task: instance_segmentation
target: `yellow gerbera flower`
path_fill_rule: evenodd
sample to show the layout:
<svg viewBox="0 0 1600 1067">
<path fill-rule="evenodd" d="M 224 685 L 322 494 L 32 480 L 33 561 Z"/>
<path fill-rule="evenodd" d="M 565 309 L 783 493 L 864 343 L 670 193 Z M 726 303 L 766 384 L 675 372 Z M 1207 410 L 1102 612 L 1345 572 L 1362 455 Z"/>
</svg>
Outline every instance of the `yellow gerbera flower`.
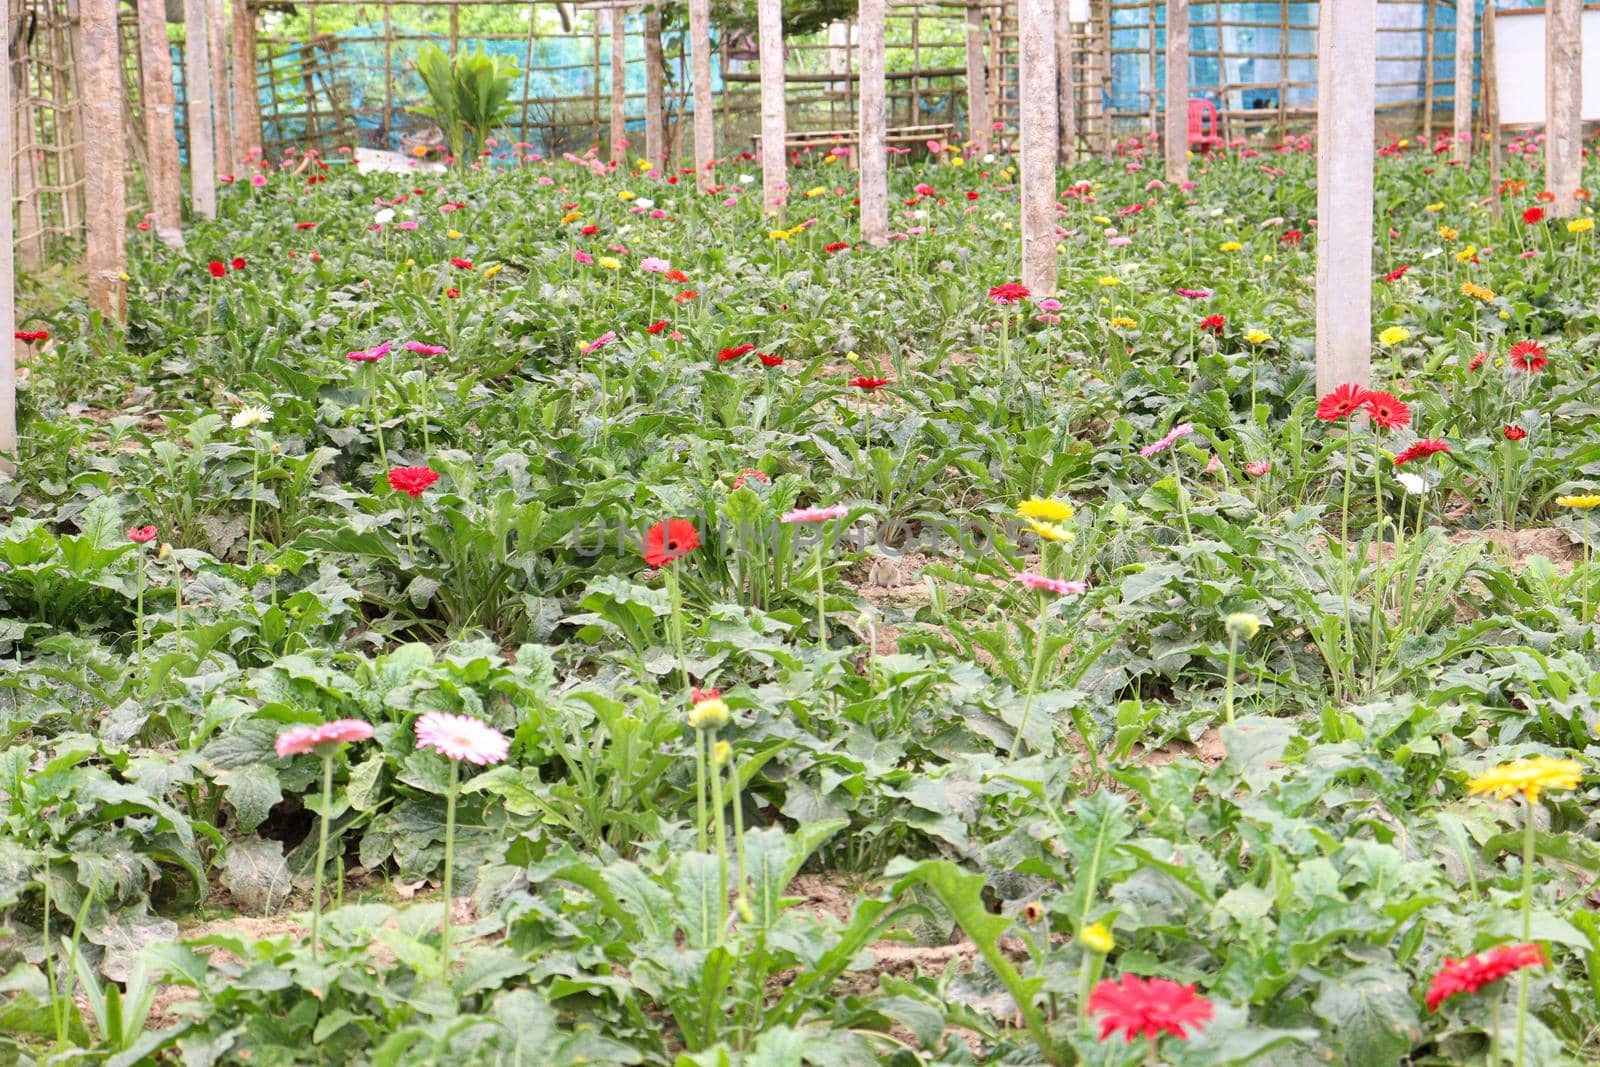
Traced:
<svg viewBox="0 0 1600 1067">
<path fill-rule="evenodd" d="M 597 257 L 596 263 L 603 268 L 609 270 L 616 270 L 620 269 L 621 265 L 620 261 L 613 257 L 607 256 Z"/>
<path fill-rule="evenodd" d="M 1244 338 L 1248 343 L 1255 344 L 1264 344 L 1272 339 L 1270 335 L 1265 331 L 1258 329 L 1251 329 L 1244 334 Z"/>
<path fill-rule="evenodd" d="M 1402 343 L 1410 339 L 1412 335 L 1409 330 L 1401 326 L 1392 326 L 1383 330 L 1379 335 L 1378 339 L 1384 346 L 1391 346 Z"/>
<path fill-rule="evenodd" d="M 1583 767 L 1578 761 L 1537 756 L 1499 765 L 1468 781 L 1469 795 L 1492 794 L 1503 800 L 1520 793 L 1531 803 L 1536 803 L 1542 790 L 1577 789 Z"/>
<path fill-rule="evenodd" d="M 483 279 L 491 278 L 502 271 L 504 269 L 504 265 L 500 263 L 496 263 L 486 268 L 482 275 Z"/>
<path fill-rule="evenodd" d="M 1016 509 L 1019 515 L 1025 518 L 1044 520 L 1050 522 L 1062 522 L 1070 520 L 1074 517 L 1075 511 L 1071 505 L 1054 499 L 1046 499 L 1035 496 L 1023 501 Z"/>
<path fill-rule="evenodd" d="M 1107 226 L 1112 225 L 1112 220 L 1108 217 L 1101 215 L 1093 216 L 1093 221 L 1102 226 Z"/>
<path fill-rule="evenodd" d="M 1124 329 L 1132 329 L 1137 328 L 1137 321 L 1126 316 L 1118 316 L 1110 319 L 1110 324 L 1114 327 Z"/>
<path fill-rule="evenodd" d="M 1045 522 L 1029 518 L 1028 524 L 1032 531 L 1042 539 L 1055 542 L 1071 542 L 1075 536 L 1072 530 L 1052 523 Z"/>
<path fill-rule="evenodd" d="M 561 221 L 562 225 L 569 224 L 582 218 L 583 212 L 575 210 L 567 213 L 562 217 Z"/>
<path fill-rule="evenodd" d="M 1585 217 L 1571 220 L 1566 225 L 1568 232 L 1576 234 L 1588 232 L 1594 229 L 1595 225 L 1595 221 L 1593 218 Z"/>
<path fill-rule="evenodd" d="M 1561 506 L 1582 510 L 1590 510 L 1600 505 L 1600 495 L 1567 495 L 1556 498 L 1556 503 Z"/>
<path fill-rule="evenodd" d="M 1458 231 L 1448 226 L 1441 226 L 1438 230 L 1438 235 L 1445 240 L 1455 240 L 1459 235 Z"/>
<path fill-rule="evenodd" d="M 1115 941 L 1110 931 L 1100 921 L 1083 927 L 1079 932 L 1078 940 L 1091 950 L 1104 955 L 1112 951 L 1115 947 Z"/>
<path fill-rule="evenodd" d="M 1486 303 L 1491 302 L 1495 299 L 1495 293 L 1486 287 L 1469 282 L 1464 282 L 1459 290 L 1464 295 L 1472 297 Z"/>
<path fill-rule="evenodd" d="M 1242 250 L 1243 246 L 1240 242 L 1234 241 L 1223 242 L 1219 249 L 1222 253 L 1234 253 Z"/>
<path fill-rule="evenodd" d="M 1112 276 L 1103 276 L 1098 279 L 1098 284 L 1107 287 L 1113 287 L 1120 284 L 1120 280 Z"/>
<path fill-rule="evenodd" d="M 1477 246 L 1469 244 L 1468 246 L 1455 253 L 1455 258 L 1458 263 L 1466 263 L 1472 260 L 1477 255 L 1478 251 Z"/>
<path fill-rule="evenodd" d="M 731 714 L 728 705 L 720 699 L 712 698 L 694 703 L 688 716 L 688 725 L 697 730 L 717 729 L 727 724 Z"/>
<path fill-rule="evenodd" d="M 1436 213 L 1443 210 L 1444 206 L 1445 206 L 1443 202 L 1437 202 L 1426 205 L 1425 210 L 1431 213 Z"/>
<path fill-rule="evenodd" d="M 824 195 L 827 191 L 825 187 L 821 186 L 817 186 L 807 190 L 804 194 L 805 197 L 812 198 Z"/>
<path fill-rule="evenodd" d="M 628 190 L 620 190 L 617 194 L 618 199 L 626 201 L 634 198 L 636 194 Z"/>
</svg>

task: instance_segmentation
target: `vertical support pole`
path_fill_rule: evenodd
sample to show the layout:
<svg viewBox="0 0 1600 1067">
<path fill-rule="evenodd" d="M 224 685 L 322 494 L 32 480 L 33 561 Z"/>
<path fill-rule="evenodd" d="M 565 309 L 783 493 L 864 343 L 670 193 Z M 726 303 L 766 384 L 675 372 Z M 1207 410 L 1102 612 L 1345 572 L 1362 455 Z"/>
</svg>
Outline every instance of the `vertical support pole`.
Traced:
<svg viewBox="0 0 1600 1067">
<path fill-rule="evenodd" d="M 121 75 L 117 0 L 81 0 L 79 11 L 82 47 L 79 69 L 85 140 L 94 149 L 85 153 L 88 295 L 90 307 L 103 313 L 106 317 L 120 321 L 125 313 L 125 283 L 121 280 L 125 267 L 126 204 Z"/>
<path fill-rule="evenodd" d="M 610 46 L 610 99 L 609 136 L 610 158 L 614 164 L 625 165 L 627 158 L 626 117 L 626 8 L 612 7 L 609 12 L 611 21 Z"/>
<path fill-rule="evenodd" d="M 7 335 L 15 332 L 14 237 L 12 212 L 13 190 L 12 160 L 15 153 L 11 120 L 13 112 L 11 64 L 8 57 L 0 76 L 0 209 L 0 281 L 0 329 Z M 0 457 L 16 452 L 18 442 L 15 405 L 15 344 L 0 334 Z M 12 39 L 10 0 L 0 0 L 0 40 L 9 44 Z"/>
<path fill-rule="evenodd" d="M 1435 72 L 1436 62 L 1437 0 L 1424 0 L 1425 14 L 1424 23 L 1423 118 L 1424 141 L 1430 151 L 1434 143 L 1434 101 L 1436 81 Z M 1463 5 L 1462 0 L 1455 0 L 1458 10 Z M 1468 4 L 1476 0 L 1467 0 Z M 1459 58 L 1459 46 L 1456 54 Z"/>
<path fill-rule="evenodd" d="M 1545 9 L 1546 51 L 1546 106 L 1545 187 L 1555 198 L 1550 210 L 1557 217 L 1569 217 L 1577 212 L 1579 205 L 1575 195 L 1581 184 L 1582 148 L 1581 138 L 1582 60 L 1582 24 L 1583 0 L 1547 0 Z"/>
<path fill-rule="evenodd" d="M 1077 127 L 1074 32 L 1070 18 L 1071 6 L 1068 0 L 1057 0 L 1057 17 L 1056 26 L 1059 144 L 1059 162 L 1065 166 L 1074 165 L 1077 155 Z"/>
<path fill-rule="evenodd" d="M 1472 155 L 1473 100 L 1475 0 L 1456 0 L 1455 59 L 1453 101 L 1453 131 L 1457 158 L 1463 163 L 1469 163 Z M 1485 81 L 1491 76 L 1486 64 L 1484 74 Z"/>
<path fill-rule="evenodd" d="M 758 0 L 758 20 L 762 149 L 763 211 L 782 217 L 787 191 L 786 82 L 781 0 Z"/>
<path fill-rule="evenodd" d="M 859 97 L 859 136 L 860 223 L 863 240 L 870 245 L 881 246 L 887 243 L 888 204 L 887 195 L 887 150 L 886 75 L 884 43 L 885 19 L 885 0 L 860 0 L 858 17 L 860 38 Z"/>
<path fill-rule="evenodd" d="M 1344 0 L 1320 4 L 1318 44 L 1318 100 L 1339 105 L 1318 108 L 1318 236 L 1316 286 L 1316 368 L 1319 395 L 1345 383 L 1367 384 L 1370 380 L 1374 188 L 1372 155 L 1375 133 L 1376 59 L 1376 0 Z"/>
<path fill-rule="evenodd" d="M 986 151 L 992 140 L 992 121 L 989 108 L 988 75 L 984 44 L 986 34 L 984 9 L 974 4 L 966 6 L 966 83 L 968 118 L 968 137 Z"/>
<path fill-rule="evenodd" d="M 662 167 L 666 158 L 665 137 L 664 82 L 665 70 L 661 35 L 662 29 L 659 5 L 652 2 L 645 10 L 644 48 L 646 71 L 646 100 L 645 123 L 646 156 L 653 167 Z"/>
<path fill-rule="evenodd" d="M 229 100 L 229 73 L 228 46 L 224 0 L 208 0 L 207 23 L 211 67 L 214 126 L 214 159 L 215 173 L 222 175 L 236 175 L 234 159 Z"/>
<path fill-rule="evenodd" d="M 184 242 L 181 230 L 181 168 L 175 130 L 175 93 L 172 63 L 163 3 L 158 0 L 138 0 L 137 9 L 142 72 L 143 116 L 149 159 L 147 179 L 155 220 L 154 226 L 158 238 L 168 247 L 181 248 Z"/>
<path fill-rule="evenodd" d="M 1112 92 L 1114 86 L 1111 65 L 1112 16 L 1109 2 L 1102 2 L 1099 14 L 1100 31 L 1099 56 L 1102 108 L 1101 149 L 1103 158 L 1108 161 L 1112 158 L 1114 143 Z"/>
<path fill-rule="evenodd" d="M 1188 149 L 1189 43 L 1188 0 L 1166 0 L 1165 143 L 1166 178 L 1171 183 L 1186 181 L 1188 177 Z"/>
<path fill-rule="evenodd" d="M 1492 217 L 1497 221 L 1501 218 L 1503 206 L 1502 198 L 1498 195 L 1500 183 L 1500 115 L 1496 37 L 1496 17 L 1494 4 L 1485 5 L 1482 24 L 1482 73 L 1485 149 L 1489 157 L 1489 173 L 1491 189 L 1494 194 L 1491 199 Z"/>
<path fill-rule="evenodd" d="M 210 63 L 206 0 L 185 0 L 185 83 L 187 111 L 188 153 L 193 210 L 204 219 L 215 219 L 216 209 Z"/>
<path fill-rule="evenodd" d="M 1038 297 L 1053 295 L 1058 277 L 1056 225 L 1056 160 L 1059 150 L 1056 110 L 1057 95 L 1056 0 L 1020 0 L 1018 10 L 1021 219 L 1022 237 L 1022 282 Z"/>
<path fill-rule="evenodd" d="M 693 95 L 694 102 L 693 133 L 696 180 L 702 192 L 708 191 L 715 184 L 714 167 L 715 154 L 714 105 L 712 86 L 712 59 L 710 39 L 710 0 L 689 0 Z"/>
<path fill-rule="evenodd" d="M 234 154 L 236 173 L 241 175 L 251 167 L 254 152 L 260 149 L 262 139 L 256 49 L 255 13 L 250 7 L 249 0 L 232 0 L 233 87 L 231 124 L 234 140 Z"/>
</svg>

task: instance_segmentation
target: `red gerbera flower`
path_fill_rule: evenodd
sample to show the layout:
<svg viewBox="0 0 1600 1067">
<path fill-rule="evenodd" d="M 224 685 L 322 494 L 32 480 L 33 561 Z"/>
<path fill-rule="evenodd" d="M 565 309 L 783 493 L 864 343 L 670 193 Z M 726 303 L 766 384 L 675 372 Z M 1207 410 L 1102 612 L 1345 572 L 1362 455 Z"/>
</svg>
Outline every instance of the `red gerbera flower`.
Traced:
<svg viewBox="0 0 1600 1067">
<path fill-rule="evenodd" d="M 1363 404 L 1374 426 L 1384 429 L 1403 428 L 1411 423 L 1411 415 L 1409 407 L 1402 401 L 1387 392 L 1370 390 Z"/>
<path fill-rule="evenodd" d="M 1546 212 L 1542 207 L 1533 206 L 1524 210 L 1522 214 L 1522 219 L 1525 224 L 1532 225 L 1540 223 L 1545 217 Z"/>
<path fill-rule="evenodd" d="M 1186 1041 L 1190 1035 L 1186 1027 L 1194 1027 L 1213 1019 L 1213 1008 L 1210 1001 L 1196 993 L 1194 984 L 1185 985 L 1165 978 L 1146 979 L 1127 973 L 1119 981 L 1103 980 L 1094 987 L 1088 1002 L 1089 1012 L 1102 1016 L 1099 1038 L 1103 1042 L 1120 1030 L 1129 1044 L 1139 1035 L 1153 1040 L 1166 1032 Z"/>
<path fill-rule="evenodd" d="M 415 500 L 426 490 L 439 480 L 440 475 L 427 466 L 393 467 L 386 476 L 392 490 L 406 493 Z"/>
<path fill-rule="evenodd" d="M 749 478 L 764 484 L 770 484 L 770 478 L 764 472 L 754 468 L 746 468 L 741 470 L 732 484 L 735 490 L 742 488 Z"/>
<path fill-rule="evenodd" d="M 593 236 L 599 233 L 599 225 L 591 224 L 585 226 L 580 229 L 580 234 L 584 236 Z"/>
<path fill-rule="evenodd" d="M 220 261 L 213 260 L 208 263 L 208 271 L 213 278 L 220 278 L 224 277 L 227 271 L 226 265 Z"/>
<path fill-rule="evenodd" d="M 1365 404 L 1371 393 L 1365 387 L 1351 383 L 1346 383 L 1339 386 L 1333 391 L 1320 399 L 1316 413 L 1318 419 L 1324 421 L 1335 421 L 1349 416 Z"/>
<path fill-rule="evenodd" d="M 722 363 L 736 359 L 754 350 L 755 346 L 751 344 L 745 344 L 721 349 L 717 357 L 717 362 Z"/>
<path fill-rule="evenodd" d="M 667 281 L 679 283 L 687 282 L 689 279 L 688 275 L 680 269 L 673 268 L 667 271 L 663 276 Z"/>
<path fill-rule="evenodd" d="M 872 393 L 888 383 L 886 379 L 870 376 L 861 376 L 849 381 L 849 385 Z"/>
<path fill-rule="evenodd" d="M 1444 1000 L 1461 993 L 1476 993 L 1483 987 L 1523 968 L 1546 966 L 1548 961 L 1541 946 L 1534 944 L 1508 944 L 1462 959 L 1446 958 L 1441 969 L 1431 981 L 1425 998 L 1429 1011 L 1436 1011 Z"/>
<path fill-rule="evenodd" d="M 1297 229 L 1292 229 L 1285 232 L 1280 238 L 1281 243 L 1293 245 L 1298 244 L 1303 240 L 1303 232 Z"/>
<path fill-rule="evenodd" d="M 299 222 L 295 224 L 295 230 L 309 230 L 315 228 L 318 224 L 312 220 L 307 222 Z"/>
<path fill-rule="evenodd" d="M 672 519 L 656 523 L 646 532 L 643 557 L 648 565 L 658 568 L 686 555 L 701 544 L 697 530 L 693 523 L 686 520 Z"/>
<path fill-rule="evenodd" d="M 1529 373 L 1541 372 L 1548 363 L 1544 346 L 1538 342 L 1531 339 L 1516 343 L 1510 350 L 1509 355 L 1511 366 L 1517 370 Z"/>
<path fill-rule="evenodd" d="M 776 355 L 764 353 L 758 353 L 758 357 L 761 363 L 767 367 L 774 367 L 782 365 L 786 362 L 783 357 Z"/>
<path fill-rule="evenodd" d="M 835 242 L 824 245 L 824 252 L 832 254 L 851 248 L 849 242 Z"/>
<path fill-rule="evenodd" d="M 231 262 L 231 268 L 236 271 L 243 271 L 246 267 L 246 260 L 242 257 L 235 256 Z"/>
<path fill-rule="evenodd" d="M 471 260 L 457 257 L 451 257 L 449 261 L 452 267 L 463 270 L 473 270 L 473 263 Z"/>
<path fill-rule="evenodd" d="M 1528 435 L 1527 431 L 1518 425 L 1512 424 L 1508 424 L 1503 427 L 1502 433 L 1505 439 L 1509 441 L 1519 441 L 1525 439 Z"/>
<path fill-rule="evenodd" d="M 1015 304 L 1027 299 L 1030 295 L 1030 291 L 1026 286 L 1016 283 L 1006 283 L 998 286 L 992 287 L 988 290 L 988 298 L 995 303 L 1002 306 L 1007 306 Z"/>
<path fill-rule="evenodd" d="M 451 299 L 455 299 L 459 297 L 459 289 L 455 287 L 448 287 L 445 291 L 445 296 Z"/>
<path fill-rule="evenodd" d="M 1476 354 L 1469 363 L 1469 371 L 1476 371 L 1486 362 L 1489 357 L 1489 353 L 1487 351 Z"/>
<path fill-rule="evenodd" d="M 1444 439 L 1424 439 L 1418 441 L 1394 457 L 1394 466 L 1398 468 L 1413 460 L 1424 458 L 1440 453 L 1451 453 L 1451 447 Z"/>
<path fill-rule="evenodd" d="M 673 298 L 675 303 L 681 304 L 696 299 L 698 295 L 694 290 L 684 289 Z"/>
<path fill-rule="evenodd" d="M 1410 270 L 1410 265 L 1406 264 L 1390 272 L 1384 276 L 1384 281 L 1388 283 L 1392 283 L 1401 279 Z"/>
<path fill-rule="evenodd" d="M 1198 327 L 1202 330 L 1216 334 L 1220 334 L 1224 329 L 1226 322 L 1225 316 L 1218 314 L 1210 314 L 1201 320 Z"/>
<path fill-rule="evenodd" d="M 981 195 L 976 191 L 972 191 L 970 190 L 965 193 L 967 201 L 977 201 Z"/>
<path fill-rule="evenodd" d="M 651 335 L 658 335 L 670 326 L 669 320 L 661 320 L 650 324 L 647 328 L 647 332 Z"/>
<path fill-rule="evenodd" d="M 148 525 L 141 527 L 131 527 L 127 532 L 128 539 L 137 544 L 145 544 L 154 540 L 157 535 L 157 527 L 153 525 Z"/>
<path fill-rule="evenodd" d="M 50 335 L 48 330 L 35 330 L 31 331 L 15 331 L 14 334 L 15 339 L 29 344 L 48 340 Z"/>
</svg>

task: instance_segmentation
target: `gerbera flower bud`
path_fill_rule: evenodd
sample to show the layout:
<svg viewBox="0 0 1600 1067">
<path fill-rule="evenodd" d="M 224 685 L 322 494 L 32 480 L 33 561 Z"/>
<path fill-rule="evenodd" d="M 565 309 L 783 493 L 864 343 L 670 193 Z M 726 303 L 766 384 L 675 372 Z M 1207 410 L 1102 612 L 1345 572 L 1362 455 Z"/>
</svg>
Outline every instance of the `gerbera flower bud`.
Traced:
<svg viewBox="0 0 1600 1067">
<path fill-rule="evenodd" d="M 726 725 L 731 715 L 728 705 L 719 698 L 712 698 L 696 702 L 691 709 L 688 718 L 688 725 L 697 730 L 714 730 Z"/>
</svg>

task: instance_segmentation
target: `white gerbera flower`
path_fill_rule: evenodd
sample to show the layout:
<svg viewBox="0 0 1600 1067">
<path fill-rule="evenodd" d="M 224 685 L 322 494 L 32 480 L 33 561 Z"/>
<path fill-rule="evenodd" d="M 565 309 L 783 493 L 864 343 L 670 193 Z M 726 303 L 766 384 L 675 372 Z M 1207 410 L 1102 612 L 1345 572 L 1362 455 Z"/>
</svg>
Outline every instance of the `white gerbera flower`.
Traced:
<svg viewBox="0 0 1600 1067">
<path fill-rule="evenodd" d="M 239 430 L 246 429 L 267 423 L 272 417 L 272 411 L 266 407 L 256 406 L 246 406 L 234 415 L 231 421 L 232 428 Z"/>
<path fill-rule="evenodd" d="M 1421 476 L 1408 472 L 1403 472 L 1396 475 L 1396 479 L 1403 488 L 1411 495 L 1423 495 L 1427 490 L 1427 483 Z"/>
</svg>

